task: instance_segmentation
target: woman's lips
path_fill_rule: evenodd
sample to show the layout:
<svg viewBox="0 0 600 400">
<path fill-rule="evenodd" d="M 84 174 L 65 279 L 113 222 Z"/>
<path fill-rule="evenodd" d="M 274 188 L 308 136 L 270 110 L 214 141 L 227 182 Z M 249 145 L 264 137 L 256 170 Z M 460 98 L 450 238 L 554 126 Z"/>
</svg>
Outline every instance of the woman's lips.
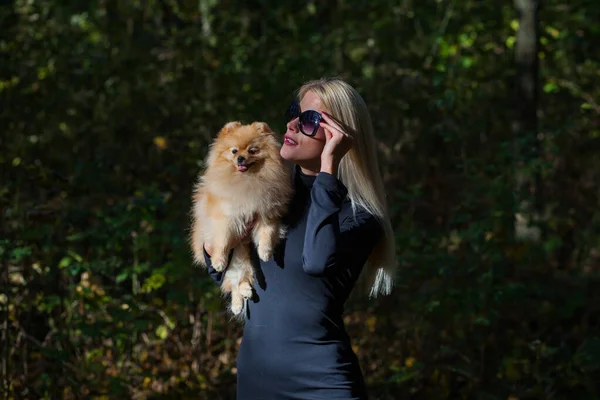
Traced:
<svg viewBox="0 0 600 400">
<path fill-rule="evenodd" d="M 293 140 L 290 136 L 286 135 L 284 137 L 284 144 L 290 146 L 296 146 L 297 144 L 297 142 Z"/>
</svg>

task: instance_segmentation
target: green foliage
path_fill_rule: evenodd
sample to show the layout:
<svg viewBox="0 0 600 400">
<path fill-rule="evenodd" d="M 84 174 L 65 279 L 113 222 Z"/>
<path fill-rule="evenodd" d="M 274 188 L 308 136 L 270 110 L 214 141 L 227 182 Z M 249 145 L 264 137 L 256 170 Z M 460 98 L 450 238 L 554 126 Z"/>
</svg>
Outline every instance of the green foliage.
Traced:
<svg viewBox="0 0 600 400">
<path fill-rule="evenodd" d="M 280 132 L 285 129 L 283 114 L 294 89 L 307 79 L 336 74 L 349 80 L 364 96 L 372 112 L 402 267 L 394 296 L 373 302 L 353 298 L 345 319 L 374 398 L 600 399 L 600 221 L 598 183 L 600 179 L 600 96 L 598 51 L 600 8 L 592 1 L 545 1 L 541 12 L 540 157 L 522 162 L 513 149 L 532 147 L 531 137 L 514 137 L 514 52 L 518 22 L 511 2 L 388 2 L 310 2 L 292 7 L 281 1 L 253 1 L 242 4 L 204 0 L 70 2 L 37 0 L 5 2 L 0 12 L 2 22 L 0 91 L 3 107 L 0 117 L 2 234 L 0 248 L 4 262 L 2 306 L 8 311 L 8 375 L 11 398 L 229 398 L 234 390 L 239 327 L 227 318 L 217 288 L 201 269 L 193 267 L 187 242 L 191 189 L 212 137 L 227 120 L 264 120 Z M 543 216 L 534 226 L 543 232 L 539 241 L 518 241 L 513 234 L 517 200 L 529 198 L 528 192 L 514 193 L 516 174 L 541 171 Z"/>
</svg>

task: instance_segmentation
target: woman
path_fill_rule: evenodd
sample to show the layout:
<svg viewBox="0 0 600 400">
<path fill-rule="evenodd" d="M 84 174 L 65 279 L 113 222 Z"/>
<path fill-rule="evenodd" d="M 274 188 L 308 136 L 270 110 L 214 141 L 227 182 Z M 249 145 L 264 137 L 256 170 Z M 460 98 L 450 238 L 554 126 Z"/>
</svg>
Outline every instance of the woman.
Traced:
<svg viewBox="0 0 600 400">
<path fill-rule="evenodd" d="M 367 395 L 362 373 L 344 326 L 342 315 L 345 303 L 360 276 L 372 280 L 370 295 L 387 294 L 391 291 L 393 271 L 395 266 L 394 237 L 386 209 L 385 195 L 378 167 L 372 123 L 366 106 L 360 95 L 342 79 L 311 80 L 299 89 L 298 102 L 292 104 L 280 156 L 296 165 L 294 169 L 295 194 L 286 221 L 288 232 L 271 260 L 262 263 L 256 256 L 257 272 L 256 297 L 247 303 L 243 338 L 237 361 L 238 378 L 237 399 L 366 399 Z M 205 243 L 205 257 L 211 276 L 219 285 L 223 276 L 210 267 L 210 243 Z"/>
</svg>

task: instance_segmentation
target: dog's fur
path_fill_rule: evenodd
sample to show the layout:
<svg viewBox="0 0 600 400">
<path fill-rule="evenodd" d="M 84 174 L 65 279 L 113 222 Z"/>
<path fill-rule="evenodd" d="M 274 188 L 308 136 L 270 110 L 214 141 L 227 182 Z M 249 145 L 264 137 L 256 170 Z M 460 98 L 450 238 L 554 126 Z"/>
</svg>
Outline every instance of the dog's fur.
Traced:
<svg viewBox="0 0 600 400">
<path fill-rule="evenodd" d="M 286 211 L 293 192 L 290 168 L 280 156 L 281 145 L 268 125 L 259 121 L 245 126 L 235 120 L 226 124 L 220 131 L 210 147 L 206 162 L 206 169 L 195 186 L 193 197 L 192 222 L 190 239 L 195 263 L 206 266 L 203 250 L 205 241 L 212 245 L 211 264 L 216 271 L 223 271 L 227 265 L 232 243 L 243 233 L 249 221 L 257 217 L 249 239 L 239 244 L 234 250 L 231 261 L 225 272 L 221 289 L 224 294 L 231 293 L 230 311 L 236 316 L 240 315 L 244 307 L 244 300 L 251 297 L 255 276 L 250 256 L 250 239 L 256 244 L 259 257 L 266 262 L 271 257 L 281 234 L 281 218 Z"/>
</svg>

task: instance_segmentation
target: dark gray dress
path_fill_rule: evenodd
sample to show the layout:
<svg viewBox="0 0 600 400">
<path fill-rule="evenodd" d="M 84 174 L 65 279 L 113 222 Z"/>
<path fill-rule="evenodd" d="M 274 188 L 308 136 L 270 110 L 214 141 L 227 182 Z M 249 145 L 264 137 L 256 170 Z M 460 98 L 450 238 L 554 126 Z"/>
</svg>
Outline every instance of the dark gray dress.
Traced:
<svg viewBox="0 0 600 400">
<path fill-rule="evenodd" d="M 257 272 L 256 297 L 247 304 L 243 337 L 237 360 L 237 400 L 297 399 L 367 399 L 362 373 L 344 326 L 342 315 L 345 303 L 365 262 L 383 231 L 377 219 L 362 209 L 353 215 L 346 187 L 334 176 L 321 172 L 316 177 L 306 175 L 296 166 L 294 179 L 296 192 L 285 221 L 289 228 L 287 236 L 281 243 L 271 260 L 263 262 L 253 252 Z M 210 267 L 210 259 L 205 252 L 210 274 L 217 284 L 221 283 L 222 275 Z"/>
</svg>

